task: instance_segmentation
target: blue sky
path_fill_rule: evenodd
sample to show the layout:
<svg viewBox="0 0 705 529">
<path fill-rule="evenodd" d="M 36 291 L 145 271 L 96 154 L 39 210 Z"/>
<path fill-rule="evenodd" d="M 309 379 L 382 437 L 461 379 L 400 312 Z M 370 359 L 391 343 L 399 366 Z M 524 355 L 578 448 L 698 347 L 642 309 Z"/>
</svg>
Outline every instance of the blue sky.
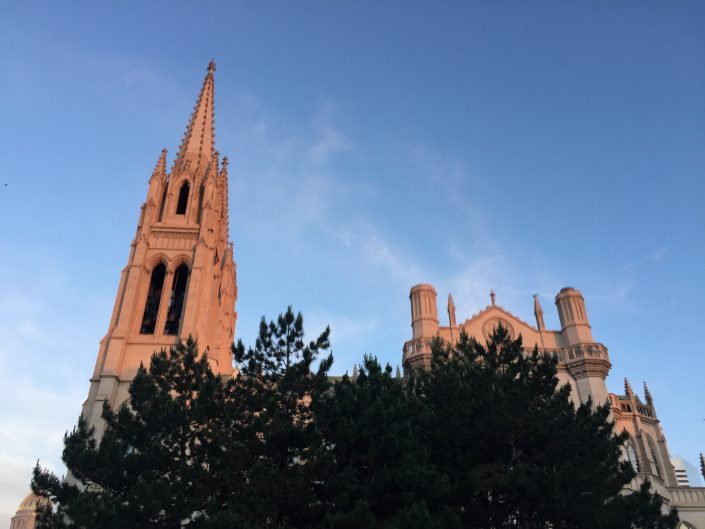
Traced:
<svg viewBox="0 0 705 529">
<path fill-rule="evenodd" d="M 595 339 L 608 346 L 613 364 L 607 388 L 621 393 L 625 374 L 636 388 L 648 381 L 672 452 L 692 461 L 705 449 L 704 323 L 705 195 L 705 6 L 700 2 L 376 2 L 125 2 L 118 8 L 102 3 L 6 3 L 0 23 L 0 109 L 0 222 L 0 384 L 5 393 L 0 408 L 0 525 L 20 500 L 36 458 L 60 471 L 61 436 L 75 421 L 87 391 L 99 340 L 104 336 L 149 176 L 163 146 L 173 159 L 210 58 L 216 58 L 216 142 L 221 153 L 231 158 L 231 230 L 238 267 L 238 337 L 251 344 L 261 315 L 273 317 L 291 304 L 303 313 L 310 334 L 332 325 L 336 373 L 345 372 L 367 352 L 396 365 L 410 330 L 408 295 L 410 285 L 428 281 L 437 287 L 441 314 L 449 291 L 453 293 L 461 321 L 486 305 L 493 287 L 499 305 L 532 322 L 532 293 L 539 293 L 549 327 L 559 327 L 552 297 L 567 284 L 583 291 Z"/>
</svg>

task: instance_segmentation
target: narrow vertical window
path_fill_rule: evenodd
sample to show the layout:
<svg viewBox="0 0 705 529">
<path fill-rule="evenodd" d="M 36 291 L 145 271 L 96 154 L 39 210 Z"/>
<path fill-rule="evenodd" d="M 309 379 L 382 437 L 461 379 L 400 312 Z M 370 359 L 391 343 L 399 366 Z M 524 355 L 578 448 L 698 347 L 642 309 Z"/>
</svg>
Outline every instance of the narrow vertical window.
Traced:
<svg viewBox="0 0 705 529">
<path fill-rule="evenodd" d="M 140 330 L 140 334 L 154 334 L 165 275 L 166 269 L 164 264 L 160 263 L 152 271 L 143 318 Z"/>
<path fill-rule="evenodd" d="M 652 461 L 651 462 L 652 467 L 652 471 L 658 478 L 662 478 L 655 449 L 652 441 L 648 438 L 648 444 Z"/>
<path fill-rule="evenodd" d="M 629 439 L 623 448 L 627 460 L 631 465 L 635 472 L 639 472 L 640 468 L 639 463 L 636 452 L 632 443 Z"/>
<path fill-rule="evenodd" d="M 188 202 L 189 190 L 189 182 L 184 182 L 181 187 L 178 198 L 176 214 L 185 215 Z"/>
<path fill-rule="evenodd" d="M 167 195 L 167 189 L 165 186 L 165 188 L 162 195 L 159 213 L 158 221 L 160 222 L 162 221 L 163 213 Z"/>
<path fill-rule="evenodd" d="M 202 185 L 201 184 L 199 193 L 198 214 L 198 218 L 197 222 L 201 224 L 204 193 L 204 185 Z"/>
<path fill-rule="evenodd" d="M 174 335 L 178 333 L 181 322 L 184 302 L 189 272 L 189 268 L 186 264 L 182 264 L 175 271 L 173 280 L 171 293 L 169 299 L 168 311 L 164 329 L 164 334 L 169 335 Z"/>
</svg>

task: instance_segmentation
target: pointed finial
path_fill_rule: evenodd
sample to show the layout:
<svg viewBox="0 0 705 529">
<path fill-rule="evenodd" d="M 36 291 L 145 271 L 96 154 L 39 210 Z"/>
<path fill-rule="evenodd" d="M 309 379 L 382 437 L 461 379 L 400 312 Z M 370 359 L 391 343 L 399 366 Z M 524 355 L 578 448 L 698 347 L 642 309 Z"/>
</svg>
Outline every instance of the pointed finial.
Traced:
<svg viewBox="0 0 705 529">
<path fill-rule="evenodd" d="M 628 397 L 632 398 L 634 394 L 631 386 L 627 378 L 625 376 L 624 383 L 625 393 Z"/>
<path fill-rule="evenodd" d="M 167 148 L 163 148 L 156 164 L 151 178 L 158 178 L 162 177 L 166 175 L 166 162 Z"/>
<path fill-rule="evenodd" d="M 647 405 L 653 407 L 653 398 L 645 381 L 643 384 L 644 390 L 644 394 Z"/>
<path fill-rule="evenodd" d="M 447 306 L 447 310 L 449 317 L 449 324 L 451 328 L 456 326 L 456 309 L 452 295 L 449 293 Z"/>
<path fill-rule="evenodd" d="M 538 294 L 533 294 L 534 302 L 534 313 L 539 331 L 544 330 L 545 326 L 543 315 L 542 307 L 541 307 Z"/>
<path fill-rule="evenodd" d="M 179 164 L 186 162 L 186 156 L 193 160 L 193 167 L 206 166 L 212 156 L 214 149 L 214 80 L 215 62 L 211 61 L 194 109 L 190 119 L 175 162 L 175 167 Z"/>
<path fill-rule="evenodd" d="M 353 368 L 352 375 L 352 379 L 353 381 L 357 380 L 358 376 L 358 368 L 356 363 Z"/>
<path fill-rule="evenodd" d="M 496 296 L 494 290 L 492 289 L 490 293 L 491 305 L 494 306 L 495 306 Z"/>
<path fill-rule="evenodd" d="M 397 365 L 396 368 L 396 372 L 395 377 L 397 380 L 401 379 L 401 371 L 399 365 Z"/>
<path fill-rule="evenodd" d="M 700 456 L 700 461 L 701 475 L 702 473 L 704 480 L 705 478 L 705 458 L 703 455 L 703 453 L 700 453 L 699 458 Z"/>
</svg>

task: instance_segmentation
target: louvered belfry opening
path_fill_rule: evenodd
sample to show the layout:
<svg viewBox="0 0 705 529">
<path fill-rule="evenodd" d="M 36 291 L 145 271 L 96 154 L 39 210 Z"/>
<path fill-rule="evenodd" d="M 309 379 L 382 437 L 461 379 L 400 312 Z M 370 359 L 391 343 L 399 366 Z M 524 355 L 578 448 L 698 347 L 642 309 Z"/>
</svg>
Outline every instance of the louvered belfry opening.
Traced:
<svg viewBox="0 0 705 529">
<path fill-rule="evenodd" d="M 161 263 L 153 269 L 151 276 L 140 332 L 142 334 L 154 334 L 159 308 L 164 281 L 166 273 L 166 269 L 165 264 Z"/>
<path fill-rule="evenodd" d="M 178 333 L 181 321 L 185 296 L 189 273 L 189 269 L 186 264 L 182 264 L 175 270 L 169 302 L 169 306 L 164 330 L 164 334 L 169 335 L 174 335 Z"/>
</svg>

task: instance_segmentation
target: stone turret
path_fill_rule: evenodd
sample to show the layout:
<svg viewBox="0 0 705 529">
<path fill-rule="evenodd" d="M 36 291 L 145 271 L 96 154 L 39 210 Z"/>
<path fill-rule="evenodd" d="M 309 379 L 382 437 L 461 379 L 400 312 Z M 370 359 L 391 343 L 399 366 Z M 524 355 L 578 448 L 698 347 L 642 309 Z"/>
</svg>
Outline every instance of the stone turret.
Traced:
<svg viewBox="0 0 705 529">
<path fill-rule="evenodd" d="M 585 307 L 585 302 L 581 292 L 571 287 L 562 288 L 555 298 L 561 324 L 561 331 L 568 344 L 589 343 L 594 342 Z"/>
<path fill-rule="evenodd" d="M 431 354 L 430 342 L 438 335 L 439 323 L 437 309 L 437 295 L 434 287 L 428 284 L 420 284 L 411 288 L 409 299 L 410 303 L 412 326 L 412 338 L 404 345 L 402 361 L 405 371 L 410 368 L 430 368 Z M 450 296 L 448 308 L 450 318 L 454 318 L 454 305 Z"/>
<path fill-rule="evenodd" d="M 581 292 L 571 287 L 565 287 L 556 295 L 555 300 L 561 325 L 560 335 L 564 350 L 565 368 L 575 381 L 581 402 L 586 402 L 590 397 L 594 405 L 601 405 L 608 401 L 608 394 L 605 381 L 611 366 L 606 348 L 599 344 L 594 343 L 583 296 Z"/>
<path fill-rule="evenodd" d="M 410 296 L 413 338 L 432 338 L 436 336 L 439 325 L 437 310 L 437 296 L 435 288 L 428 284 L 422 284 L 411 287 Z"/>
</svg>

